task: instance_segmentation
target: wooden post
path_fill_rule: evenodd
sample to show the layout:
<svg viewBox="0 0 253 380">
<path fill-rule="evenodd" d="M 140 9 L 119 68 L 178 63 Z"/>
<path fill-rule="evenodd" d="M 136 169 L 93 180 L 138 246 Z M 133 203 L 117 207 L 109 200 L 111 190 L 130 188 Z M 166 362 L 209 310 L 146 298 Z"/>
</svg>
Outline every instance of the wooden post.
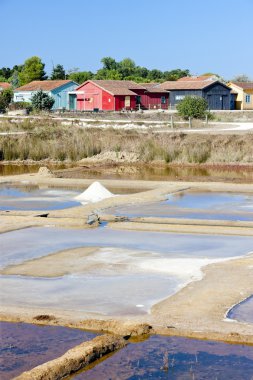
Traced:
<svg viewBox="0 0 253 380">
<path fill-rule="evenodd" d="M 173 115 L 171 115 L 171 129 L 175 128 L 174 127 L 174 124 Z"/>
<path fill-rule="evenodd" d="M 206 114 L 206 125 L 208 125 L 208 114 Z"/>
<path fill-rule="evenodd" d="M 191 130 L 192 126 L 192 119 L 193 118 L 189 117 L 189 127 Z"/>
</svg>

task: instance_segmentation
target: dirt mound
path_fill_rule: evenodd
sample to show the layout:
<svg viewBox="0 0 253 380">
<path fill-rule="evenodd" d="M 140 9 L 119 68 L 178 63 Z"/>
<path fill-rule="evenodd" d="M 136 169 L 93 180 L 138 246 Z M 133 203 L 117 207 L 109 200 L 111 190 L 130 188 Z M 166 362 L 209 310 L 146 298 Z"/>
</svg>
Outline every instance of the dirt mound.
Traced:
<svg viewBox="0 0 253 380">
<path fill-rule="evenodd" d="M 54 177 L 54 175 L 52 171 L 46 167 L 40 167 L 40 169 L 39 169 L 37 174 L 44 177 Z"/>
<path fill-rule="evenodd" d="M 93 161 L 100 162 L 98 161 L 115 162 L 128 162 L 126 163 L 137 162 L 139 159 L 139 155 L 136 153 L 132 152 L 120 151 L 122 152 L 111 151 L 107 151 L 82 160 L 79 162 Z"/>
</svg>

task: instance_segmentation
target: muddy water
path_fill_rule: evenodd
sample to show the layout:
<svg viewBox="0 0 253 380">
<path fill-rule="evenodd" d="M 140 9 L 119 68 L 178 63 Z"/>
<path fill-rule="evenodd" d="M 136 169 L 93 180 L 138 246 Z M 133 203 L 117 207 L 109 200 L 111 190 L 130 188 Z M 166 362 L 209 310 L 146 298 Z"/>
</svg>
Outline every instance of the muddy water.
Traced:
<svg viewBox="0 0 253 380">
<path fill-rule="evenodd" d="M 156 167 L 143 164 L 141 165 L 105 165 L 101 167 L 98 166 L 94 168 L 94 165 L 87 164 L 82 167 L 73 168 L 63 171 L 59 170 L 57 174 L 65 178 L 84 178 L 109 179 L 151 180 L 164 181 L 168 180 L 201 181 L 227 181 L 251 183 L 253 180 L 253 167 L 235 167 L 237 168 L 219 167 L 206 168 L 198 166 L 194 167 L 186 166 L 168 166 Z"/>
<path fill-rule="evenodd" d="M 38 171 L 41 166 L 46 166 L 52 170 L 55 171 L 58 176 L 66 178 L 93 178 L 98 180 L 101 179 L 120 179 L 143 180 L 178 180 L 207 181 L 211 180 L 216 181 L 228 181 L 249 183 L 253 181 L 253 167 L 224 167 L 220 166 L 211 168 L 198 166 L 194 167 L 188 166 L 167 166 L 157 167 L 143 164 L 131 165 L 110 164 L 101 166 L 101 167 L 91 164 L 75 167 L 75 163 L 69 164 L 50 164 L 42 163 L 37 165 L 0 165 L 0 175 L 14 175 L 30 173 L 34 173 Z"/>
<path fill-rule="evenodd" d="M 70 167 L 74 165 L 68 164 L 53 164 L 41 163 L 39 164 L 26 165 L 24 164 L 0 164 L 0 176 L 16 175 L 23 174 L 35 173 L 38 172 L 39 168 L 45 166 L 46 166 L 51 170 L 62 170 Z"/>
<path fill-rule="evenodd" d="M 128 379 L 135 380 L 144 379 L 199 380 L 252 380 L 253 372 L 253 346 L 236 345 L 207 341 L 199 341 L 191 339 L 157 336 L 153 336 L 143 342 L 129 345 L 101 362 L 85 371 L 71 377 L 67 380 L 93 380 L 97 379 L 104 380 L 123 380 Z"/>
<path fill-rule="evenodd" d="M 0 322 L 0 340 L 1 344 L 0 353 L 1 353 L 0 376 L 1 380 L 9 380 L 27 370 L 31 369 L 36 366 L 60 356 L 73 347 L 83 342 L 94 338 L 96 334 L 76 329 L 71 329 L 63 327 L 49 326 L 37 326 L 32 324 L 16 323 Z"/>
<path fill-rule="evenodd" d="M 159 202 L 151 202 L 141 205 L 127 205 L 119 207 L 111 208 L 106 209 L 106 213 L 119 216 L 134 217 L 165 217 L 178 218 L 227 220 L 238 221 L 236 220 L 247 221 L 253 221 L 253 194 L 248 194 L 213 192 L 183 192 L 173 195 L 168 195 L 167 201 Z"/>
<path fill-rule="evenodd" d="M 253 294 L 252 296 L 248 298 L 232 308 L 229 312 L 227 316 L 228 318 L 236 320 L 240 322 L 251 323 L 253 324 Z"/>
</svg>

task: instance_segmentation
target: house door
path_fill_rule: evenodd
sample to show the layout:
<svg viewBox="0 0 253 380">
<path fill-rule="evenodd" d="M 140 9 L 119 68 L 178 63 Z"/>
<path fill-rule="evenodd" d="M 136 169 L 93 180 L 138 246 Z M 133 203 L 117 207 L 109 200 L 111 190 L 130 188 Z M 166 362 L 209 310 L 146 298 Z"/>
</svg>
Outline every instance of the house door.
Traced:
<svg viewBox="0 0 253 380">
<path fill-rule="evenodd" d="M 223 99 L 221 95 L 208 95 L 208 103 L 209 109 L 214 110 L 222 110 L 223 108 Z"/>
<path fill-rule="evenodd" d="M 131 105 L 130 100 L 130 96 L 125 96 L 125 108 L 128 109 L 129 109 Z"/>
<path fill-rule="evenodd" d="M 69 94 L 69 110 L 76 110 L 76 95 L 74 94 Z"/>
</svg>

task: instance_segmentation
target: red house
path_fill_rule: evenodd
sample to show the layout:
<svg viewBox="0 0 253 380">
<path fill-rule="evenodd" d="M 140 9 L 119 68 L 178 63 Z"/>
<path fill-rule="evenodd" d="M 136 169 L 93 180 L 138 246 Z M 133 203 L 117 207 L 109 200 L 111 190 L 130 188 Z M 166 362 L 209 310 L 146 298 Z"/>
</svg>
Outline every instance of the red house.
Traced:
<svg viewBox="0 0 253 380">
<path fill-rule="evenodd" d="M 95 109 L 109 111 L 134 110 L 140 108 L 144 109 L 155 108 L 168 108 L 168 92 L 160 88 L 159 91 L 155 88 L 157 84 L 138 84 L 132 81 L 116 80 L 90 80 L 85 82 L 77 88 L 75 92 L 76 96 L 76 109 L 80 111 L 92 111 Z"/>
</svg>

